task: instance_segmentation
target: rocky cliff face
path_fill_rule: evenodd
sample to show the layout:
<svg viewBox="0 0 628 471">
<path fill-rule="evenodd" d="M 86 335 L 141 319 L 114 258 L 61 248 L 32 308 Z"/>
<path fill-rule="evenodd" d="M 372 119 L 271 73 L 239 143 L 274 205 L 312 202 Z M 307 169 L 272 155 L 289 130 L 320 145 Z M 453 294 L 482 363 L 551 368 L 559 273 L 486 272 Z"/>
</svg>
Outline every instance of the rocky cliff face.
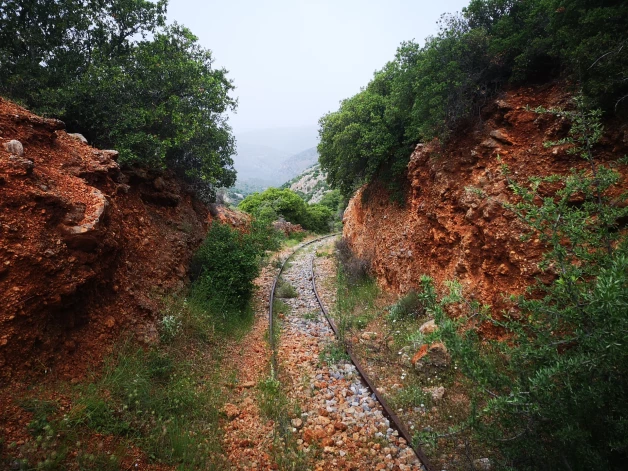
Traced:
<svg viewBox="0 0 628 471">
<path fill-rule="evenodd" d="M 376 184 L 361 189 L 351 201 L 344 217 L 344 235 L 358 255 L 370 259 L 374 273 L 386 288 L 400 292 L 416 287 L 422 274 L 428 274 L 438 282 L 456 278 L 466 287 L 467 294 L 498 309 L 505 307 L 504 295 L 521 293 L 538 277 L 550 281 L 553 273 L 542 273 L 537 267 L 545 247 L 534 237 L 527 243 L 519 239 L 527 229 L 513 214 L 503 208 L 502 202 L 515 202 L 500 169 L 502 162 L 509 166 L 512 178 L 522 183 L 530 176 L 569 172 L 571 168 L 583 166 L 578 157 L 568 154 L 566 146 L 545 148 L 543 142 L 565 137 L 569 129 L 568 123 L 548 114 L 541 115 L 527 110 L 525 106 L 568 107 L 569 99 L 559 86 L 552 87 L 519 89 L 509 92 L 485 108 L 482 113 L 483 122 L 456 137 L 444 149 L 436 143 L 417 146 L 408 165 L 408 182 L 407 202 L 404 208 L 392 203 L 384 190 Z M 628 167 L 615 162 L 628 152 L 628 128 L 611 123 L 607 134 L 597 150 L 601 162 L 616 166 L 624 175 L 628 175 Z"/>
<path fill-rule="evenodd" d="M 183 286 L 189 258 L 204 236 L 210 216 L 206 207 L 194 199 L 177 180 L 167 174 L 154 174 L 141 170 L 122 172 L 116 162 L 117 152 L 95 149 L 63 130 L 63 123 L 40 118 L 0 98 L 0 375 L 6 378 L 16 374 L 52 372 L 58 377 L 79 375 L 108 352 L 114 339 L 127 332 L 147 342 L 157 341 L 156 318 L 159 296 Z"/>
</svg>

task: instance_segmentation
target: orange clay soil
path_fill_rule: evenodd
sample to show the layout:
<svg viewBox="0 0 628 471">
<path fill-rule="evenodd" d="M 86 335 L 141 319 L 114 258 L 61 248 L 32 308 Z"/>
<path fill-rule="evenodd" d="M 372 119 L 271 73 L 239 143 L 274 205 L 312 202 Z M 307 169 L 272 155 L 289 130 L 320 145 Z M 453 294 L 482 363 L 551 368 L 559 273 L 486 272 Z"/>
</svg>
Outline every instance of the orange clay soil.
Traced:
<svg viewBox="0 0 628 471">
<path fill-rule="evenodd" d="M 19 443 L 29 437 L 26 427 L 32 416 L 17 404 L 25 391 L 38 384 L 42 390 L 59 380 L 78 382 L 91 370 L 97 370 L 103 359 L 111 351 L 116 339 L 130 335 L 145 343 L 157 342 L 156 317 L 161 296 L 183 287 L 186 283 L 188 262 L 203 238 L 212 219 L 218 219 L 237 226 L 247 222 L 223 208 L 214 208 L 212 217 L 207 207 L 194 198 L 182 183 L 169 173 L 154 173 L 141 169 L 121 169 L 116 161 L 118 152 L 95 149 L 66 134 L 63 122 L 39 117 L 5 100 L 0 99 L 0 441 Z M 5 145 L 12 140 L 21 141 L 24 155 L 9 152 Z M 50 397 L 64 404 L 64 397 Z"/>
<path fill-rule="evenodd" d="M 534 236 L 528 243 L 519 239 L 527 229 L 513 214 L 502 207 L 501 202 L 516 202 L 500 169 L 502 163 L 508 165 L 512 179 L 524 184 L 531 175 L 567 174 L 571 168 L 582 168 L 587 163 L 578 157 L 567 153 L 568 146 L 544 148 L 545 141 L 567 137 L 569 123 L 548 113 L 543 115 L 525 109 L 539 106 L 567 108 L 571 106 L 569 96 L 558 83 L 542 87 L 521 88 L 506 92 L 482 110 L 482 122 L 470 129 L 458 132 L 444 148 L 436 142 L 417 146 L 408 164 L 406 202 L 404 207 L 392 203 L 386 191 L 377 183 L 363 188 L 352 198 L 344 217 L 344 235 L 357 255 L 370 259 L 373 271 L 384 288 L 403 293 L 417 287 L 421 274 L 428 274 L 438 283 L 457 278 L 466 289 L 467 294 L 499 311 L 507 306 L 504 295 L 521 293 L 539 277 L 549 282 L 552 278 L 552 273 L 541 273 L 537 266 L 545 248 Z M 628 127 L 606 122 L 607 133 L 595 150 L 601 164 L 614 165 L 624 176 L 628 174 L 628 166 L 615 162 L 628 152 Z M 469 188 L 479 189 L 486 197 L 479 196 Z M 625 178 L 621 184 L 624 190 L 628 187 Z"/>
</svg>

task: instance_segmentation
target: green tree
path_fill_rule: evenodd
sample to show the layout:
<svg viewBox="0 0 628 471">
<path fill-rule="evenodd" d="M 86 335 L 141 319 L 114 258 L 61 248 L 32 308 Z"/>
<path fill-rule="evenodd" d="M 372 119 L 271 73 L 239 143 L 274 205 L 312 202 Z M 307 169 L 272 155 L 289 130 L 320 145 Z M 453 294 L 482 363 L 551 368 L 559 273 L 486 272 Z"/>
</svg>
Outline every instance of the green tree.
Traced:
<svg viewBox="0 0 628 471">
<path fill-rule="evenodd" d="M 120 162 L 127 164 L 140 164 L 158 168 L 171 168 L 193 181 L 199 181 L 216 186 L 230 186 L 236 181 L 231 156 L 234 152 L 234 140 L 224 115 L 227 110 L 235 108 L 235 102 L 229 95 L 233 86 L 222 69 L 213 70 L 211 52 L 200 47 L 195 36 L 187 29 L 175 24 L 159 32 L 149 41 L 141 41 L 130 49 L 129 54 L 113 62 L 103 62 L 90 66 L 73 88 L 57 90 L 51 100 L 64 108 L 63 115 L 69 118 L 68 123 L 84 131 L 89 140 L 102 147 L 115 147 L 120 153 Z"/>
<path fill-rule="evenodd" d="M 280 216 L 291 223 L 299 224 L 305 229 L 317 232 L 325 232 L 329 231 L 330 224 L 333 217 L 332 211 L 325 206 L 317 204 L 313 205 L 308 205 L 298 194 L 291 190 L 287 189 L 270 188 L 260 193 L 255 193 L 246 197 L 237 207 L 257 218 L 268 220 L 274 220 Z"/>
<path fill-rule="evenodd" d="M 177 172 L 199 191 L 210 196 L 214 187 L 232 185 L 236 179 L 231 156 L 234 152 L 234 141 L 225 113 L 236 108 L 236 102 L 230 95 L 234 88 L 224 69 L 214 69 L 211 52 L 199 46 L 197 39 L 188 29 L 178 25 L 165 26 L 166 0 L 154 2 L 143 0 L 61 0 L 57 1 L 31 0 L 20 2 L 9 0 L 0 4 L 0 92 L 19 100 L 34 110 L 63 119 L 70 129 L 82 132 L 95 146 L 119 149 L 121 164 L 142 165 L 160 169 L 169 168 Z"/>
</svg>

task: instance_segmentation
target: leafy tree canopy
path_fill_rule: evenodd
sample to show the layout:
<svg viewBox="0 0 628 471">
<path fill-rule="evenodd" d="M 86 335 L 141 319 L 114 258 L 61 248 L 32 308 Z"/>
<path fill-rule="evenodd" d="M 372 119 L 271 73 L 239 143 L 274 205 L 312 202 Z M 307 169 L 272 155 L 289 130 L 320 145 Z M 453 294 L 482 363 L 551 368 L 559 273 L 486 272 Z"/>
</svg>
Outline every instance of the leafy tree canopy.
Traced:
<svg viewBox="0 0 628 471">
<path fill-rule="evenodd" d="M 308 205 L 298 194 L 291 190 L 287 189 L 269 188 L 261 193 L 255 193 L 246 197 L 238 206 L 242 210 L 262 219 L 275 219 L 280 216 L 291 223 L 299 224 L 305 229 L 317 232 L 327 232 L 333 216 L 333 211 L 326 206 L 319 204 Z"/>
<path fill-rule="evenodd" d="M 402 42 L 394 59 L 383 67 L 360 93 L 342 102 L 339 110 L 323 116 L 319 121 L 321 142 L 318 147 L 322 169 L 327 172 L 329 183 L 347 196 L 364 183 L 376 178 L 396 184 L 404 171 L 415 143 L 436 138 L 446 140 L 454 129 L 467 118 L 472 118 L 503 84 L 547 80 L 559 77 L 567 78 L 583 91 L 589 106 L 599 106 L 608 113 L 625 113 L 628 109 L 628 3 L 617 0 L 526 0 L 472 0 L 460 15 L 443 15 L 438 34 L 427 39 L 423 47 L 413 42 Z"/>
<path fill-rule="evenodd" d="M 63 0 L 55 2 L 41 0 L 11 1 L 0 4 L 0 92 L 38 111 L 65 120 L 69 128 L 81 131 L 95 146 L 119 149 L 121 162 L 175 170 L 200 189 L 232 185 L 236 179 L 231 156 L 234 152 L 234 140 L 224 112 L 235 109 L 237 103 L 230 95 L 234 87 L 223 69 L 213 69 L 211 52 L 198 45 L 196 36 L 180 25 L 165 26 L 166 1 L 151 2 L 143 0 Z"/>
</svg>

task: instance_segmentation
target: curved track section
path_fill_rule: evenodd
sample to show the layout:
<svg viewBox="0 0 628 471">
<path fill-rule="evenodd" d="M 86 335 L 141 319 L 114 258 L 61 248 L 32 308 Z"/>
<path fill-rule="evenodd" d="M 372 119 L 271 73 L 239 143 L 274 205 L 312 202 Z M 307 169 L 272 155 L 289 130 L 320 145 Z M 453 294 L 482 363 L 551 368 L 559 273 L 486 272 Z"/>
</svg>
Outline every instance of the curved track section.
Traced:
<svg viewBox="0 0 628 471">
<path fill-rule="evenodd" d="M 379 402 L 384 416 L 392 422 L 391 427 L 395 428 L 399 434 L 411 448 L 414 454 L 421 464 L 421 469 L 428 471 L 434 471 L 434 469 L 429 463 L 426 456 L 418 446 L 413 445 L 412 438 L 406 428 L 385 400 L 379 393 L 352 351 L 350 345 L 343 343 L 344 348 L 362 381 L 371 392 L 373 397 Z M 284 260 L 278 273 L 274 280 L 270 295 L 269 318 L 269 336 L 272 353 L 272 359 L 273 377 L 276 377 L 277 369 L 277 346 L 275 340 L 274 331 L 275 327 L 273 321 L 273 306 L 275 290 L 278 281 L 284 270 L 286 263 L 298 252 L 305 247 L 315 243 L 337 235 L 337 233 L 327 236 L 312 240 L 298 247 Z M 323 315 L 336 338 L 339 339 L 337 328 L 327 309 L 323 303 L 316 286 L 316 280 L 314 268 L 314 261 L 315 257 L 312 257 L 309 266 L 309 277 L 311 281 L 311 289 L 316 299 L 320 311 Z"/>
</svg>

